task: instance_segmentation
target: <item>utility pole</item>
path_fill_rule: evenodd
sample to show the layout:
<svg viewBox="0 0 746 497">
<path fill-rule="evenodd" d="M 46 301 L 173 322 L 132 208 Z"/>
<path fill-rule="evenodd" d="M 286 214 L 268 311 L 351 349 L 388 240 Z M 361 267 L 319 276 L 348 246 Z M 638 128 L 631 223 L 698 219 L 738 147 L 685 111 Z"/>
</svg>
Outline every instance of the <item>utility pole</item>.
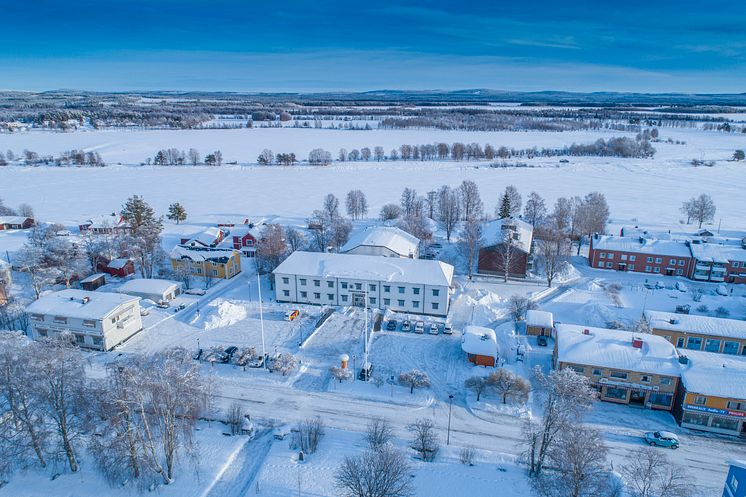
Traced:
<svg viewBox="0 0 746 497">
<path fill-rule="evenodd" d="M 262 345 L 263 363 L 265 370 L 267 367 L 267 358 L 265 346 L 264 326 L 263 321 L 263 312 L 261 292 L 261 282 L 259 272 L 257 271 L 258 294 L 259 302 L 260 319 L 261 337 Z"/>
<path fill-rule="evenodd" d="M 449 394 L 449 413 L 448 420 L 447 441 L 447 445 L 451 444 L 450 443 L 451 418 L 452 406 L 452 404 L 454 396 L 451 394 Z"/>
<path fill-rule="evenodd" d="M 364 310 L 365 314 L 364 327 L 365 325 L 364 334 L 364 344 L 363 365 L 362 367 L 364 372 L 364 381 L 368 381 L 369 368 L 368 361 L 368 325 L 369 327 L 368 318 L 368 288 L 366 285 L 365 296 L 365 303 Z"/>
</svg>

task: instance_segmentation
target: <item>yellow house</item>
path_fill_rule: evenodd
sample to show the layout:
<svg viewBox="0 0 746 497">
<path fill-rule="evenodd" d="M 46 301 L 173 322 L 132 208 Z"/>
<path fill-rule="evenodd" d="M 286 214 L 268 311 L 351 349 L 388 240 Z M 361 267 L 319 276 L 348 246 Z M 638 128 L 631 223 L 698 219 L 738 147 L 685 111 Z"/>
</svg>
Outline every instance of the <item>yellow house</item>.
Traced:
<svg viewBox="0 0 746 497">
<path fill-rule="evenodd" d="M 644 316 L 650 327 L 652 334 L 664 337 L 673 344 L 681 351 L 688 350 L 700 350 L 708 352 L 736 355 L 746 355 L 746 321 L 695 315 L 688 315 L 657 311 L 645 311 Z"/>
<path fill-rule="evenodd" d="M 241 259 L 239 251 L 231 249 L 217 249 L 188 247 L 180 245 L 174 248 L 170 255 L 171 263 L 174 270 L 184 267 L 188 267 L 191 271 L 191 276 L 203 277 L 217 279 L 229 279 L 241 272 Z"/>
<path fill-rule="evenodd" d="M 694 429 L 732 435 L 746 435 L 746 357 L 725 355 L 705 352 L 685 351 L 686 355 L 682 357 L 682 366 L 681 381 L 677 397 L 677 403 L 674 413 L 681 426 Z"/>
</svg>

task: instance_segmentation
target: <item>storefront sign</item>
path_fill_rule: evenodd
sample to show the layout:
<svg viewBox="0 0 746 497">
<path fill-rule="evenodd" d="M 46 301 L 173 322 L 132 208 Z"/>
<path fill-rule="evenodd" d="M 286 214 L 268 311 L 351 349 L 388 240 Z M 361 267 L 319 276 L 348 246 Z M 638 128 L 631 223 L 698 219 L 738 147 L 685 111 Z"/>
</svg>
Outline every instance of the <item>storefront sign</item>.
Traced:
<svg viewBox="0 0 746 497">
<path fill-rule="evenodd" d="M 701 412 L 709 414 L 713 414 L 725 416 L 738 417 L 746 417 L 746 413 L 743 412 L 727 410 L 709 407 L 704 406 L 700 406 L 689 404 L 685 404 L 684 407 L 687 410 Z"/>
<path fill-rule="evenodd" d="M 616 386 L 630 388 L 639 390 L 654 391 L 659 391 L 659 387 L 656 385 L 644 385 L 627 382 L 610 380 L 607 378 L 601 378 L 599 381 L 600 384 L 605 385 Z"/>
</svg>

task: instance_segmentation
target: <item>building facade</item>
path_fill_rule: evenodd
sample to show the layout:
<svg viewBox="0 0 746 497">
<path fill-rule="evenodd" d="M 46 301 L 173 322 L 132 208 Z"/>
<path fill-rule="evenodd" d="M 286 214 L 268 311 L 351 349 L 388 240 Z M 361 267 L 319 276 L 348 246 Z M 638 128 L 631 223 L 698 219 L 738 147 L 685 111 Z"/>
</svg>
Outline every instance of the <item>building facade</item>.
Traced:
<svg viewBox="0 0 746 497">
<path fill-rule="evenodd" d="M 525 319 L 527 335 L 534 336 L 542 336 L 551 337 L 554 326 L 553 315 L 551 312 L 536 310 L 527 310 Z"/>
<path fill-rule="evenodd" d="M 34 219 L 29 217 L 21 216 L 0 216 L 0 231 L 5 230 L 15 230 L 26 229 L 30 228 L 34 226 Z"/>
<path fill-rule="evenodd" d="M 525 278 L 532 266 L 532 257 L 533 227 L 526 222 L 516 219 L 500 219 L 484 224 L 483 233 L 484 246 L 478 250 L 477 272 L 481 274 L 498 275 L 502 276 L 507 272 L 509 277 L 518 278 Z"/>
<path fill-rule="evenodd" d="M 128 339 L 142 329 L 139 298 L 115 293 L 95 292 L 69 289 L 48 294 L 43 296 L 28 306 L 27 311 L 30 319 L 32 338 L 37 339 L 52 336 L 65 332 L 71 332 L 77 345 L 84 348 L 107 351 Z"/>
<path fill-rule="evenodd" d="M 371 255 L 389 257 L 410 258 L 419 259 L 419 248 L 420 240 L 416 237 L 396 227 L 383 227 L 371 227 L 359 232 L 351 237 L 340 249 L 340 253 L 360 255 Z"/>
<path fill-rule="evenodd" d="M 304 252 L 296 251 L 273 271 L 277 301 L 309 304 L 339 306 L 366 306 L 373 308 L 388 309 L 398 312 L 444 316 L 448 314 L 453 267 L 440 261 L 390 258 L 374 256 Z"/>
<path fill-rule="evenodd" d="M 746 461 L 742 460 L 731 460 L 728 462 L 729 466 L 729 470 L 726 479 L 722 497 L 746 497 Z"/>
<path fill-rule="evenodd" d="M 171 251 L 170 258 L 173 270 L 180 270 L 185 268 L 192 276 L 213 279 L 230 279 L 241 272 L 241 257 L 238 251 L 230 249 L 218 249 L 187 247 L 179 245 Z"/>
<path fill-rule="evenodd" d="M 644 316 L 653 334 L 665 338 L 681 351 L 690 350 L 733 355 L 746 355 L 746 321 L 710 317 L 706 316 L 690 315 L 648 310 L 644 312 Z"/>
</svg>

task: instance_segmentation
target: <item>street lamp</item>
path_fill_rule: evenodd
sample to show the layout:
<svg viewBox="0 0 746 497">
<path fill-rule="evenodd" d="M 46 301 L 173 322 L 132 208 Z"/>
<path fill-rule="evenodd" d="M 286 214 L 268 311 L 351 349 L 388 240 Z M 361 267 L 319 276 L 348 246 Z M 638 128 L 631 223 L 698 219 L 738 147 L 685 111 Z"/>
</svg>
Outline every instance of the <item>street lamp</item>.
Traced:
<svg viewBox="0 0 746 497">
<path fill-rule="evenodd" d="M 356 355 L 354 354 L 352 355 L 353 361 L 353 381 L 356 381 Z"/>
<path fill-rule="evenodd" d="M 451 444 L 450 443 L 450 436 L 451 422 L 451 418 L 452 404 L 454 396 L 451 393 L 449 396 L 449 415 L 448 420 L 447 441 L 447 445 Z"/>
</svg>

